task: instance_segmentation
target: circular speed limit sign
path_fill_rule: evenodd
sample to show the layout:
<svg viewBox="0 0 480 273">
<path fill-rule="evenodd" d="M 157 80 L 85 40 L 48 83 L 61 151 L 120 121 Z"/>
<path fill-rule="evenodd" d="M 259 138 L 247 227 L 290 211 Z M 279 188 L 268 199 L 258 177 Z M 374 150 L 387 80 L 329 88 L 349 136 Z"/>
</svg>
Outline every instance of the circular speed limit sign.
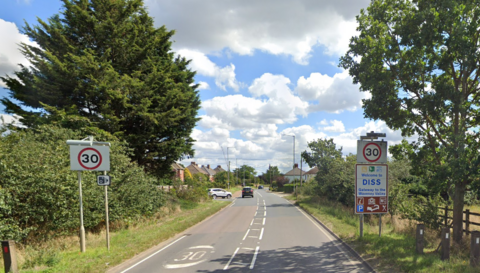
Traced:
<svg viewBox="0 0 480 273">
<path fill-rule="evenodd" d="M 375 162 L 379 160 L 382 154 L 382 153 L 381 149 L 379 145 L 375 143 L 370 143 L 365 145 L 363 151 L 363 155 L 366 160 L 370 162 Z"/>
<path fill-rule="evenodd" d="M 102 161 L 102 156 L 100 152 L 97 149 L 89 147 L 90 148 L 85 148 L 81 150 L 78 154 L 78 163 L 84 168 L 88 170 L 92 170 L 96 169 L 101 165 Z"/>
</svg>

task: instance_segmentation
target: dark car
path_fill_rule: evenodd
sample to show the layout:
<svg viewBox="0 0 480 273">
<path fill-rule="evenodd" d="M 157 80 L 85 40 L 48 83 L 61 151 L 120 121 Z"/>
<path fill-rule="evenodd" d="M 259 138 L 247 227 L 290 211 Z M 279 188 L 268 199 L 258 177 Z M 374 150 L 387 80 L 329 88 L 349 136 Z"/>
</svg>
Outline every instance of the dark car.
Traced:
<svg viewBox="0 0 480 273">
<path fill-rule="evenodd" d="M 259 185 L 258 188 L 259 189 L 263 189 L 264 188 L 263 185 Z"/>
<path fill-rule="evenodd" d="M 249 187 L 244 187 L 242 190 L 242 198 L 244 198 L 246 196 L 251 196 L 253 199 L 254 195 L 253 188 Z"/>
</svg>

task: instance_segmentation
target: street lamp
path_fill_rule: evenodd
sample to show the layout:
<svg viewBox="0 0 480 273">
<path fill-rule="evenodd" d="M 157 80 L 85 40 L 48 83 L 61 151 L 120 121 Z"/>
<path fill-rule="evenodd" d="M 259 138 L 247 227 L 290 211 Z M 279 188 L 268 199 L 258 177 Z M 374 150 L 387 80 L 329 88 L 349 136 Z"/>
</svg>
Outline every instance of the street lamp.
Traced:
<svg viewBox="0 0 480 273">
<path fill-rule="evenodd" d="M 292 168 L 296 167 L 295 166 L 295 135 L 283 134 L 281 135 L 284 136 L 292 136 L 293 138 L 293 164 Z"/>
</svg>

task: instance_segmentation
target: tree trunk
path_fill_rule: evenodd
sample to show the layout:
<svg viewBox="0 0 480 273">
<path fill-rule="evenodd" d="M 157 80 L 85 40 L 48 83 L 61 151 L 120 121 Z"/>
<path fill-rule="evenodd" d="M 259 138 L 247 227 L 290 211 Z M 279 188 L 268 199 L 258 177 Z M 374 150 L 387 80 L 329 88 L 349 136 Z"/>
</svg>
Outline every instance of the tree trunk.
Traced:
<svg viewBox="0 0 480 273">
<path fill-rule="evenodd" d="M 465 187 L 466 189 L 465 183 L 461 182 L 455 185 L 454 203 L 453 212 L 453 238 L 454 242 L 459 243 L 461 242 L 463 234 L 463 211 L 464 203 Z"/>
</svg>

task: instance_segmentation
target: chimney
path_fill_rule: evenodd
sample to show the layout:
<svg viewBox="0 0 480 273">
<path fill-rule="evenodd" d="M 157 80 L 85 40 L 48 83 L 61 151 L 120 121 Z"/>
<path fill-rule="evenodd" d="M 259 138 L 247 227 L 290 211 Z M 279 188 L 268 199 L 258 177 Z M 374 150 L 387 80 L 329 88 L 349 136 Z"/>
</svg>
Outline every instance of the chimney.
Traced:
<svg viewBox="0 0 480 273">
<path fill-rule="evenodd" d="M 197 164 L 195 162 L 191 162 L 191 165 L 195 166 Z"/>
<path fill-rule="evenodd" d="M 207 169 L 210 169 L 210 165 L 207 165 Z"/>
<path fill-rule="evenodd" d="M 298 168 L 298 163 L 295 163 L 294 166 L 294 168 Z"/>
<path fill-rule="evenodd" d="M 217 168 L 221 168 L 220 164 L 219 166 L 218 164 Z"/>
</svg>

